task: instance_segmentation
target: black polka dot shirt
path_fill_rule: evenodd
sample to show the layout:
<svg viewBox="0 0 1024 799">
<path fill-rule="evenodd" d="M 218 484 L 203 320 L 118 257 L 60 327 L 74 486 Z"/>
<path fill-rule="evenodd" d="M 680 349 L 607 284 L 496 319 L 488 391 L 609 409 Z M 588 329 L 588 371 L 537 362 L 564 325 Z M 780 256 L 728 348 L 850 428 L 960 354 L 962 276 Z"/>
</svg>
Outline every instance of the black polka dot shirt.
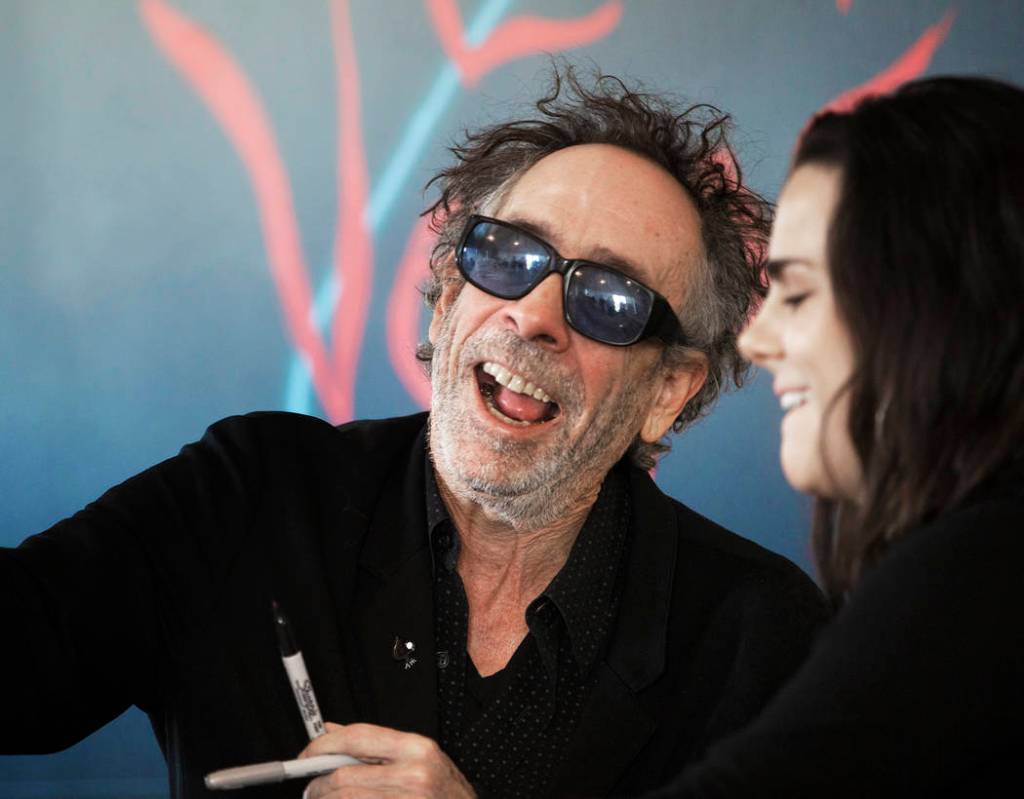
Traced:
<svg viewBox="0 0 1024 799">
<path fill-rule="evenodd" d="M 626 476 L 617 469 L 610 471 L 565 564 L 545 590 L 526 609 L 528 633 L 504 670 L 482 679 L 467 654 L 468 606 L 463 584 L 456 570 L 459 550 L 458 535 L 438 491 L 431 463 L 426 468 L 427 521 L 434 563 L 434 607 L 441 745 L 483 798 L 545 797 L 578 723 L 585 702 L 597 679 L 593 668 L 606 647 L 618 606 L 623 561 L 628 539 L 629 501 Z"/>
</svg>

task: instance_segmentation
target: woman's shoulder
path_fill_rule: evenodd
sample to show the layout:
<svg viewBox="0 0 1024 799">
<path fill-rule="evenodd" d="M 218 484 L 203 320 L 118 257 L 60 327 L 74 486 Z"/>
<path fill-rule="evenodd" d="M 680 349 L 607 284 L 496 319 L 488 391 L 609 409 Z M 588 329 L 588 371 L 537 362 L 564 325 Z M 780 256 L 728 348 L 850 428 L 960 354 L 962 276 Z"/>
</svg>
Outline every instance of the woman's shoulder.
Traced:
<svg viewBox="0 0 1024 799">
<path fill-rule="evenodd" d="M 887 630 L 884 634 L 894 648 L 900 648 L 895 639 L 903 638 L 907 644 L 930 641 L 947 655 L 989 650 L 1019 661 L 1024 660 L 1024 637 L 1012 631 L 1019 629 L 1017 611 L 1021 566 L 1024 562 L 1024 489 L 1002 478 L 994 480 L 955 509 L 942 514 L 901 537 L 862 578 L 837 618 L 838 626 L 848 633 L 855 629 Z"/>
<path fill-rule="evenodd" d="M 975 571 L 989 575 L 1006 570 L 1015 575 L 1024 559 L 1024 459 L 1017 458 L 980 485 L 958 506 L 937 516 L 901 537 L 891 548 L 881 563 L 904 568 L 943 567 L 942 573 L 969 572 Z"/>
</svg>

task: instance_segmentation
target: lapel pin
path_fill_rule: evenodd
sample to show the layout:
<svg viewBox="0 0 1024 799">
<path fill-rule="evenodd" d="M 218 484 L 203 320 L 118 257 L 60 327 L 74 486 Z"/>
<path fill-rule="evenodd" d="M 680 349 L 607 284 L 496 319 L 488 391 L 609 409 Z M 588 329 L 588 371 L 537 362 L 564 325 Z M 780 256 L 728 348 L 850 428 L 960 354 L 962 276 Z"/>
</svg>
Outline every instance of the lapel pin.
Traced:
<svg viewBox="0 0 1024 799">
<path fill-rule="evenodd" d="M 403 641 L 400 637 L 396 636 L 393 643 L 392 654 L 393 658 L 397 661 L 403 662 L 405 670 L 409 670 L 416 664 L 417 660 L 413 655 L 416 649 L 414 642 L 407 640 Z"/>
</svg>

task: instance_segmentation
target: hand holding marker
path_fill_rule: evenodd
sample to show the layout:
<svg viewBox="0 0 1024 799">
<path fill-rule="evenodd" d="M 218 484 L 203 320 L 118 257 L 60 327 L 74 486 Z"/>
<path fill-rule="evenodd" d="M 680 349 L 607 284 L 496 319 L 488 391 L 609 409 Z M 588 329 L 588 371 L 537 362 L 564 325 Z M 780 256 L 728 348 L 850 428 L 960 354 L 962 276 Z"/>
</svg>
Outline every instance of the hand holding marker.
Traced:
<svg viewBox="0 0 1024 799">
<path fill-rule="evenodd" d="M 231 789 L 301 777 L 313 777 L 330 772 L 342 766 L 361 763 L 358 759 L 342 754 L 329 754 L 294 760 L 267 762 L 215 771 L 205 777 L 206 787 L 210 789 Z M 296 644 L 287 618 L 274 600 L 272 604 L 275 628 L 282 660 L 308 734 L 311 740 L 326 732 L 301 652 Z"/>
</svg>

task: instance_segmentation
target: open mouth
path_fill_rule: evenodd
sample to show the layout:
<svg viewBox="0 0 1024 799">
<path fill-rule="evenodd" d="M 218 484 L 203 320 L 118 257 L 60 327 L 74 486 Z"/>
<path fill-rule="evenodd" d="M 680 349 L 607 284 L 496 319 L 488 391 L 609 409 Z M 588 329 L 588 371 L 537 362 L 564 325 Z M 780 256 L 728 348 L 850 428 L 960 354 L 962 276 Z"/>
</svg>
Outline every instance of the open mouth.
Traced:
<svg viewBox="0 0 1024 799">
<path fill-rule="evenodd" d="M 524 427 L 548 422 L 556 418 L 560 412 L 560 408 L 542 388 L 498 364 L 491 362 L 484 362 L 476 366 L 475 373 L 480 392 L 489 411 L 501 421 L 507 424 Z"/>
<path fill-rule="evenodd" d="M 803 405 L 807 402 L 807 392 L 804 390 L 791 390 L 785 392 L 780 395 L 780 405 L 783 411 L 786 412 Z"/>
</svg>

